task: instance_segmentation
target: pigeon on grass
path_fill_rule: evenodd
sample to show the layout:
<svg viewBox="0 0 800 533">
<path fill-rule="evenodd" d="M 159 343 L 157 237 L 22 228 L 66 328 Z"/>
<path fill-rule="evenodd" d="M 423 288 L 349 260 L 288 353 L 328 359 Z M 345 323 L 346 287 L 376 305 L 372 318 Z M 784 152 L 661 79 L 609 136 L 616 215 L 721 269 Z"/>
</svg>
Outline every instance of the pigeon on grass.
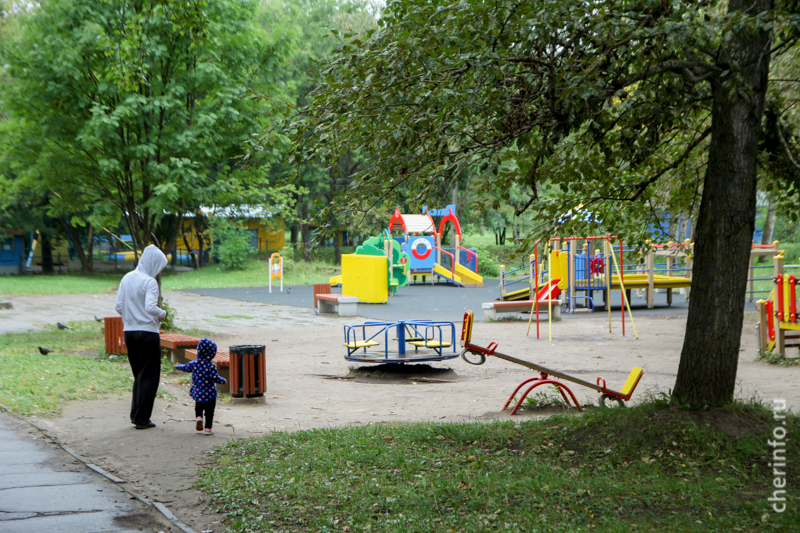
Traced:
<svg viewBox="0 0 800 533">
<path fill-rule="evenodd" d="M 50 350 L 39 346 L 38 349 L 38 350 L 42 355 L 46 355 L 52 352 L 54 350 Z"/>
<path fill-rule="evenodd" d="M 95 314 L 94 319 L 97 322 L 103 322 L 103 318 L 98 318 Z"/>
<path fill-rule="evenodd" d="M 57 328 L 61 330 L 70 329 L 69 327 L 59 322 L 57 322 Z"/>
</svg>

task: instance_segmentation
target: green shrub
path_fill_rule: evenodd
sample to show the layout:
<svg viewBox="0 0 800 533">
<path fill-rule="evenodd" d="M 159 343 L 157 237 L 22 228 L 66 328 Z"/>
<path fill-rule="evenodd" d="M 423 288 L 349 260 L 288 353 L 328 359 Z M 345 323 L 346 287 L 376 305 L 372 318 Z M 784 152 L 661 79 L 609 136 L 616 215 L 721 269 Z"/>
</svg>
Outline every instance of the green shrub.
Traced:
<svg viewBox="0 0 800 533">
<path fill-rule="evenodd" d="M 221 217 L 211 217 L 208 222 L 215 240 L 212 246 L 213 254 L 225 270 L 242 270 L 246 267 L 248 260 L 253 252 L 250 246 L 250 233 L 248 229 L 240 225 L 235 221 Z"/>
<path fill-rule="evenodd" d="M 162 298 L 162 301 L 160 307 L 167 312 L 167 315 L 160 325 L 162 330 L 173 330 L 176 328 L 175 324 L 175 320 L 177 317 L 177 313 L 174 308 L 170 306 L 166 298 Z"/>
<path fill-rule="evenodd" d="M 478 262 L 478 274 L 484 277 L 496 278 L 500 276 L 500 264 L 495 255 L 485 247 L 476 247 L 479 259 Z"/>
</svg>

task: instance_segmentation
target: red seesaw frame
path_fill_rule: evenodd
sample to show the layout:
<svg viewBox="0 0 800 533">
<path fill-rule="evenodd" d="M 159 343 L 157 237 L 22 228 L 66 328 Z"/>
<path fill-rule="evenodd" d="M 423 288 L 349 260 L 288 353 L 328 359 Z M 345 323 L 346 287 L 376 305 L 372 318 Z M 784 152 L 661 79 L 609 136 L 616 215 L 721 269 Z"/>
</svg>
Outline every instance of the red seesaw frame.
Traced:
<svg viewBox="0 0 800 533">
<path fill-rule="evenodd" d="M 462 329 L 461 342 L 462 349 L 461 356 L 468 364 L 480 365 L 485 362 L 487 356 L 494 356 L 539 372 L 539 376 L 527 379 L 517 386 L 504 405 L 502 411 L 506 409 L 522 387 L 529 383 L 534 383 L 525 390 L 519 400 L 509 414 L 514 415 L 530 392 L 538 386 L 547 384 L 555 386 L 564 399 L 566 404 L 570 405 L 569 397 L 580 412 L 582 408 L 572 392 L 565 384 L 550 377 L 552 376 L 590 388 L 602 394 L 600 401 L 601 405 L 605 405 L 605 398 L 615 399 L 621 406 L 623 401 L 628 401 L 639 382 L 643 373 L 641 367 L 635 367 L 629 375 L 621 391 L 615 391 L 607 388 L 605 379 L 598 376 L 596 384 L 562 373 L 504 354 L 496 352 L 497 342 L 492 342 L 486 347 L 471 344 L 472 327 L 474 315 L 472 311 L 467 311 L 464 316 Z M 467 358 L 466 353 L 476 354 L 479 358 L 477 362 L 471 361 Z"/>
</svg>

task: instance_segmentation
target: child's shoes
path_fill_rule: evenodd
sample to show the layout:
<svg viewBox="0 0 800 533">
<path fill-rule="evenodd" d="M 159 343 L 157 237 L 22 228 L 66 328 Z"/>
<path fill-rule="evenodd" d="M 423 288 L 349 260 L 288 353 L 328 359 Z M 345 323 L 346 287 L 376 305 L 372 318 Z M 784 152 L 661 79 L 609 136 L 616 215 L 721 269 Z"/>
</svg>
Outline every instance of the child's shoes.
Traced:
<svg viewBox="0 0 800 533">
<path fill-rule="evenodd" d="M 204 435 L 213 435 L 213 429 L 209 428 L 205 428 L 204 431 Z"/>
<path fill-rule="evenodd" d="M 199 416 L 197 417 L 196 418 L 196 429 L 198 432 L 203 431 L 203 418 Z"/>
</svg>

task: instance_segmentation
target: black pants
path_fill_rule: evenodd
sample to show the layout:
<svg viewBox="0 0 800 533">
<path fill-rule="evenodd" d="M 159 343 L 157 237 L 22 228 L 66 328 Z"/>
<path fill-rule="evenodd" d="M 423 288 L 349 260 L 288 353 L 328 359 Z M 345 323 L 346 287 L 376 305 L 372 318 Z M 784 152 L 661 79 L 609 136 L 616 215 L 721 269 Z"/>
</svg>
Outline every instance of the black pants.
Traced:
<svg viewBox="0 0 800 533">
<path fill-rule="evenodd" d="M 205 411 L 205 423 L 204 427 L 209 429 L 212 428 L 215 408 L 216 402 L 216 398 L 215 398 L 205 402 L 195 402 L 195 409 L 196 417 L 203 417 Z"/>
<path fill-rule="evenodd" d="M 160 380 L 161 354 L 160 337 L 158 333 L 143 331 L 125 331 L 124 338 L 128 353 L 128 357 L 134 378 L 130 418 L 133 423 L 139 425 L 147 424 L 150 420 Z"/>
</svg>

